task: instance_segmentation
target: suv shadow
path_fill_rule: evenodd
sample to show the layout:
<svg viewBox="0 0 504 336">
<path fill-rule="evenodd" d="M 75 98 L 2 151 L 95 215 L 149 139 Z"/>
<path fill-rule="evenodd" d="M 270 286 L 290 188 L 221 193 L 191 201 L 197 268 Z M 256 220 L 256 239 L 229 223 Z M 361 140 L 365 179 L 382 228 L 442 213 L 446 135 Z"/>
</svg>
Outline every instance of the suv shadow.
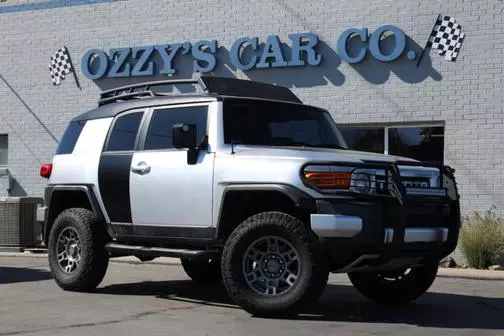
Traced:
<svg viewBox="0 0 504 336">
<path fill-rule="evenodd" d="M 396 306 L 382 306 L 365 299 L 351 286 L 329 284 L 320 300 L 310 309 L 290 319 L 301 320 L 364 323 L 381 323 L 414 325 L 425 327 L 460 329 L 486 329 L 495 330 L 504 329 L 504 321 L 502 317 L 504 310 L 504 298 L 492 298 L 467 295 L 438 293 L 426 293 L 422 298 L 411 304 Z M 233 304 L 222 286 L 203 286 L 188 280 L 145 282 L 112 285 L 97 289 L 94 293 L 118 295 L 143 295 L 154 296 L 158 298 L 188 302 L 219 307 L 240 309 L 237 305 Z"/>
<path fill-rule="evenodd" d="M 51 273 L 43 269 L 31 268 L 12 267 L 8 267 L 0 266 L 0 284 L 18 283 L 25 282 L 30 282 L 47 280 L 52 279 Z"/>
</svg>

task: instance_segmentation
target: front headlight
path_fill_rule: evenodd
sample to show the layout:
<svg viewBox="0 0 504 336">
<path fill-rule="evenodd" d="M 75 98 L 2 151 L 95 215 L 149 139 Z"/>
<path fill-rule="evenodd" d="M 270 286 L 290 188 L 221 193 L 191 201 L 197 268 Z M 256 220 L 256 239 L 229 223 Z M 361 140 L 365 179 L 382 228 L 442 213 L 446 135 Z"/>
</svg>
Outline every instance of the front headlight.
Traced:
<svg viewBox="0 0 504 336">
<path fill-rule="evenodd" d="M 349 191 L 356 192 L 365 194 L 369 194 L 375 191 L 376 187 L 376 176 L 373 171 L 367 170 L 357 169 L 353 171 L 350 183 Z"/>
<path fill-rule="evenodd" d="M 309 166 L 304 169 L 303 176 L 305 181 L 317 188 L 330 191 L 331 190 L 345 190 L 358 193 L 367 194 L 374 193 L 376 190 L 376 175 L 374 170 L 349 167 L 327 166 Z"/>
</svg>

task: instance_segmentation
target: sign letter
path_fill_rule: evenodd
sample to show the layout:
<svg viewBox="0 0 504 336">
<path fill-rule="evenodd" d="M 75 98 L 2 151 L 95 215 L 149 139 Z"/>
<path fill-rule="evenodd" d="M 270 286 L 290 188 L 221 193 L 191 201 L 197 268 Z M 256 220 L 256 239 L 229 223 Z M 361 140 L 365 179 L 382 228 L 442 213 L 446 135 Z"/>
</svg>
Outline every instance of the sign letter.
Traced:
<svg viewBox="0 0 504 336">
<path fill-rule="evenodd" d="M 256 68 L 270 68 L 270 63 L 269 65 L 268 59 L 273 59 L 273 62 L 271 63 L 271 67 L 275 68 L 278 67 L 286 67 L 287 63 L 285 60 L 281 50 L 279 38 L 275 35 L 270 35 L 267 39 L 263 50 L 260 59 L 259 63 L 256 64 Z"/>
<path fill-rule="evenodd" d="M 231 63 L 238 69 L 245 71 L 253 68 L 257 62 L 257 56 L 253 55 L 250 61 L 246 64 L 242 63 L 240 50 L 245 43 L 249 44 L 254 51 L 257 50 L 259 44 L 257 37 L 250 38 L 246 37 L 242 37 L 235 41 L 232 46 L 230 52 Z"/>
<path fill-rule="evenodd" d="M 110 52 L 110 61 L 112 62 L 112 66 L 108 74 L 108 77 L 127 77 L 131 75 L 131 65 L 126 62 L 130 54 L 131 50 L 130 48 L 119 48 L 115 49 L 110 49 L 109 54 Z M 125 69 L 122 72 L 118 72 L 121 68 Z M 116 57 L 117 54 L 117 59 Z"/>
<path fill-rule="evenodd" d="M 398 27 L 391 25 L 385 25 L 378 28 L 371 36 L 369 45 L 371 54 L 378 60 L 386 62 L 395 60 L 397 58 L 402 54 L 405 49 L 406 43 L 406 39 L 405 35 Z M 388 56 L 382 53 L 379 45 L 381 37 L 386 31 L 392 32 L 395 38 L 395 45 L 393 50 Z"/>
<path fill-rule="evenodd" d="M 153 62 L 151 61 L 147 62 L 152 55 L 154 48 L 153 46 L 147 46 L 143 47 L 134 47 L 132 51 L 132 57 L 137 59 L 137 53 L 141 52 L 140 56 L 137 61 L 132 70 L 131 75 L 134 76 L 140 76 L 153 75 L 154 71 L 153 66 Z M 146 63 L 148 64 L 146 69 L 142 70 Z"/>
<path fill-rule="evenodd" d="M 337 52 L 341 59 L 351 64 L 357 63 L 363 60 L 366 54 L 366 49 L 362 46 L 359 53 L 357 56 L 353 57 L 349 56 L 347 50 L 347 44 L 350 38 L 354 35 L 359 35 L 362 42 L 366 42 L 367 40 L 368 32 L 367 28 L 357 29 L 359 28 L 350 28 L 342 33 L 337 42 Z"/>
<path fill-rule="evenodd" d="M 160 74 L 175 74 L 176 70 L 172 68 L 172 62 L 177 52 L 182 48 L 184 48 L 184 44 L 180 43 L 175 43 L 173 44 L 157 45 L 153 47 L 159 52 L 159 53 L 162 58 L 164 63 L 164 67 L 160 70 Z M 189 50 L 185 50 L 182 52 L 186 52 Z"/>
<path fill-rule="evenodd" d="M 290 66 L 305 66 L 305 60 L 300 58 L 303 51 L 307 56 L 307 60 L 309 65 L 319 65 L 322 59 L 321 55 L 316 53 L 315 48 L 316 44 L 318 43 L 318 39 L 317 35 L 310 33 L 301 33 L 295 34 L 288 35 L 292 42 L 292 51 L 291 55 L 292 59 L 288 64 Z M 307 43 L 302 44 L 303 40 L 307 40 Z"/>
<path fill-rule="evenodd" d="M 192 54 L 195 59 L 193 62 L 194 68 L 195 71 L 204 73 L 212 71 L 216 65 L 216 58 L 214 54 L 217 49 L 217 41 L 215 40 L 207 41 L 209 40 L 203 40 L 196 42 L 192 48 Z M 208 63 L 206 66 L 201 66 L 201 61 Z"/>
<path fill-rule="evenodd" d="M 104 76 L 108 68 L 108 63 L 109 59 L 107 55 L 103 50 L 93 49 L 86 52 L 83 56 L 81 62 L 81 69 L 84 75 L 91 80 L 95 80 L 100 78 Z M 95 68 L 93 67 L 96 65 L 99 67 L 92 73 L 91 67 Z"/>
</svg>

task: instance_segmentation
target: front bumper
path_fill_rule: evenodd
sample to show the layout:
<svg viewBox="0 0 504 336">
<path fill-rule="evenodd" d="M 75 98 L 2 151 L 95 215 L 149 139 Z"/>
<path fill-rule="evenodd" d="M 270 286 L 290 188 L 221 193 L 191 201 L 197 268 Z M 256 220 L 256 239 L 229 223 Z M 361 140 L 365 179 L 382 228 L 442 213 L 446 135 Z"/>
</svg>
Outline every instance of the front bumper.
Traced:
<svg viewBox="0 0 504 336">
<path fill-rule="evenodd" d="M 447 198 L 440 199 L 410 198 L 401 204 L 390 198 L 363 199 L 358 197 L 320 199 L 316 201 L 317 211 L 310 216 L 311 229 L 318 237 L 330 257 L 333 271 L 346 272 L 374 269 L 382 269 L 404 267 L 411 267 L 422 264 L 437 262 L 452 252 L 456 247 L 460 225 L 460 218 L 458 201 Z"/>
<path fill-rule="evenodd" d="M 362 232 L 363 228 L 363 222 L 362 217 L 336 214 L 311 214 L 310 219 L 312 231 L 320 237 L 327 238 L 350 238 L 355 236 Z M 404 234 L 403 243 L 428 243 L 439 242 L 443 243 L 447 241 L 449 228 L 441 227 L 424 228 L 414 227 L 409 227 L 404 229 Z M 384 243 L 392 243 L 395 231 L 393 228 L 385 228 L 384 235 Z"/>
</svg>

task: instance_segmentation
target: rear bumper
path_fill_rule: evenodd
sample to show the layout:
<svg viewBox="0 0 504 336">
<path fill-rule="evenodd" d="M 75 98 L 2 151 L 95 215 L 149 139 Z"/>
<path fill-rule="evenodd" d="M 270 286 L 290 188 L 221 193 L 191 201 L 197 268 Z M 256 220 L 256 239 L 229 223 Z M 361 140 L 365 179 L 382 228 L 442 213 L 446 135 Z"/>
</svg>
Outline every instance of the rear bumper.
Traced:
<svg viewBox="0 0 504 336">
<path fill-rule="evenodd" d="M 48 210 L 47 206 L 40 206 L 37 208 L 36 215 L 36 220 L 37 222 L 42 224 L 46 222 Z"/>
<path fill-rule="evenodd" d="M 380 269 L 406 267 L 436 262 L 453 252 L 457 243 L 460 225 L 460 214 L 458 201 L 447 198 L 439 199 L 412 198 L 401 204 L 392 199 L 380 198 L 373 200 L 348 197 L 346 198 L 320 199 L 316 201 L 317 211 L 310 216 L 311 229 L 318 237 L 331 260 L 333 272 L 350 272 L 369 269 Z"/>
</svg>

